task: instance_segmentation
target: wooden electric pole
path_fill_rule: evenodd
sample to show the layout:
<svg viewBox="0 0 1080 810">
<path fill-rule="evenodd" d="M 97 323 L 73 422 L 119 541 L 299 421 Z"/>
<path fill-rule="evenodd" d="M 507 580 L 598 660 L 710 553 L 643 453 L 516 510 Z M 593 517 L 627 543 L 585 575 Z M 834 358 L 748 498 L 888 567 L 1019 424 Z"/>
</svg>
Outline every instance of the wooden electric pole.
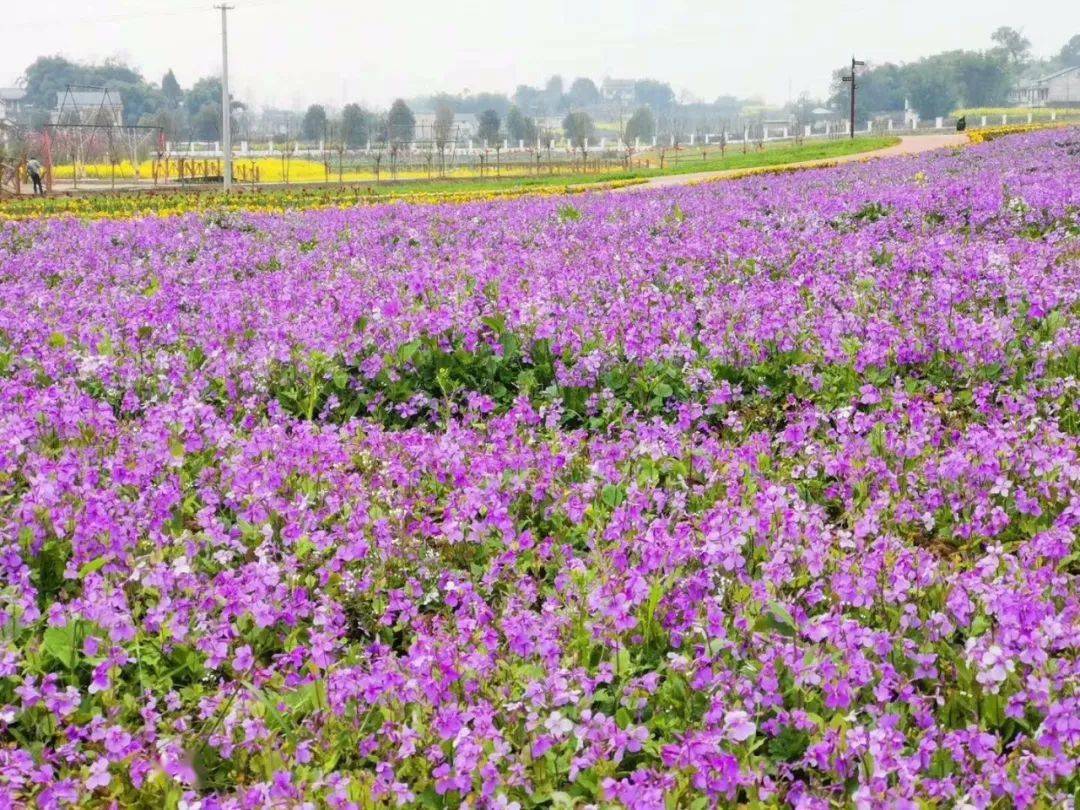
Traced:
<svg viewBox="0 0 1080 810">
<path fill-rule="evenodd" d="M 850 84 L 850 118 L 849 127 L 851 140 L 855 138 L 856 98 L 856 66 L 865 66 L 865 62 L 857 60 L 852 56 L 850 74 L 851 75 L 842 77 L 842 81 Z"/>
</svg>

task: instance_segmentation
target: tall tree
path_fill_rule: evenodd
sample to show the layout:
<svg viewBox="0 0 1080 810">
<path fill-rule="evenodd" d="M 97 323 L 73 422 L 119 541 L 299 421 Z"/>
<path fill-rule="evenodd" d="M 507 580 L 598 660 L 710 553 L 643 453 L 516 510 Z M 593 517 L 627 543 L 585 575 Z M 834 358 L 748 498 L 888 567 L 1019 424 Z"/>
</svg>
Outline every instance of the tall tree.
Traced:
<svg viewBox="0 0 1080 810">
<path fill-rule="evenodd" d="M 455 136 L 454 130 L 455 114 L 453 107 L 448 103 L 444 101 L 438 104 L 435 111 L 433 138 L 440 155 L 444 153 L 446 148 L 453 140 Z"/>
<path fill-rule="evenodd" d="M 645 142 L 650 142 L 655 134 L 656 127 L 653 115 L 649 108 L 644 106 L 637 109 L 627 122 L 623 136 L 624 143 L 629 146 L 635 144 L 638 139 Z"/>
<path fill-rule="evenodd" d="M 164 75 L 161 81 L 161 87 L 162 95 L 166 105 L 171 109 L 175 109 L 179 106 L 183 99 L 183 91 L 171 68 Z"/>
<path fill-rule="evenodd" d="M 1012 67 L 1017 68 L 1027 62 L 1030 56 L 1031 43 L 1029 39 L 1024 36 L 1022 32 L 1007 26 L 1002 26 L 995 30 L 991 36 L 992 41 L 1006 54 Z"/>
<path fill-rule="evenodd" d="M 861 70 L 858 76 L 857 120 L 861 122 L 866 120 L 874 113 L 897 111 L 903 109 L 905 97 L 904 68 L 894 64 L 886 63 Z M 839 68 L 833 72 L 830 105 L 839 110 L 848 110 L 850 85 L 843 81 L 843 77 L 850 74 L 850 66 Z"/>
<path fill-rule="evenodd" d="M 569 104 L 572 106 L 581 108 L 594 106 L 600 102 L 601 98 L 600 92 L 595 84 L 591 79 L 584 77 L 579 77 L 573 82 L 567 95 Z"/>
<path fill-rule="evenodd" d="M 564 86 L 562 77 L 559 75 L 552 75 L 545 84 L 544 93 L 544 103 L 548 112 L 553 112 L 559 109 L 563 103 Z"/>
<path fill-rule="evenodd" d="M 584 155 L 587 148 L 589 139 L 593 136 L 595 129 L 592 118 L 585 112 L 575 111 L 567 114 L 562 122 L 565 135 L 573 147 L 582 150 Z"/>
<path fill-rule="evenodd" d="M 302 125 L 302 133 L 304 138 L 309 141 L 316 141 L 326 137 L 328 118 L 325 108 L 321 105 L 313 104 L 307 110 L 304 117 Z"/>
<path fill-rule="evenodd" d="M 386 117 L 386 123 L 388 139 L 392 146 L 398 147 L 409 144 L 414 140 L 416 122 L 414 114 L 404 100 L 400 98 L 394 101 Z"/>
<path fill-rule="evenodd" d="M 515 142 L 523 142 L 530 145 L 536 142 L 537 136 L 536 124 L 533 119 L 522 114 L 518 106 L 513 106 L 507 114 L 505 125 L 508 137 Z"/>
<path fill-rule="evenodd" d="M 162 109 L 154 113 L 147 113 L 137 122 L 141 126 L 153 126 L 160 127 L 168 140 L 175 140 L 181 137 L 184 127 L 184 113 L 177 109 Z"/>
<path fill-rule="evenodd" d="M 136 124 L 143 116 L 157 112 L 165 106 L 161 91 L 157 88 L 141 80 L 133 83 L 123 83 L 115 82 L 107 84 L 112 92 L 119 96 L 123 110 L 123 123 L 130 126 Z"/>
<path fill-rule="evenodd" d="M 190 115 L 196 115 L 205 104 L 211 103 L 220 105 L 221 99 L 221 82 L 219 77 L 205 77 L 196 81 L 184 96 L 184 105 Z"/>
<path fill-rule="evenodd" d="M 115 59 L 109 59 L 97 64 L 78 64 L 58 56 L 37 58 L 25 71 L 23 76 L 27 102 L 38 109 L 53 109 L 70 84 L 107 87 L 113 96 L 119 98 L 122 104 L 124 123 L 132 125 L 146 115 L 154 113 L 163 106 L 163 98 L 161 90 L 147 82 L 138 71 Z"/>
<path fill-rule="evenodd" d="M 370 116 L 359 104 L 351 103 L 344 106 L 342 113 L 341 130 L 342 139 L 345 145 L 351 148 L 363 146 L 368 140 L 370 135 Z"/>
<path fill-rule="evenodd" d="M 216 140 L 220 138 L 221 128 L 221 82 L 219 77 L 205 77 L 196 81 L 184 95 L 184 108 L 188 114 L 193 137 L 198 140 Z M 237 111 L 244 109 L 245 105 L 234 97 L 231 102 L 231 121 L 235 132 L 238 123 L 236 116 Z M 209 120 L 210 115 L 216 115 L 218 119 L 217 124 L 211 127 Z"/>
<path fill-rule="evenodd" d="M 484 92 L 458 99 L 454 105 L 457 111 L 464 113 L 472 113 L 478 115 L 484 111 L 489 109 L 493 110 L 501 117 L 505 115 L 511 105 L 509 98 L 504 94 L 487 92 Z"/>
<path fill-rule="evenodd" d="M 221 107 L 219 103 L 206 103 L 192 116 L 190 124 L 192 133 L 196 140 L 209 141 L 215 141 L 221 139 Z"/>
<path fill-rule="evenodd" d="M 905 67 L 904 75 L 904 86 L 912 106 L 924 117 L 944 116 L 956 107 L 958 99 L 954 82 L 938 59 L 925 59 Z"/>
<path fill-rule="evenodd" d="M 729 95 L 720 95 L 713 103 L 714 112 L 722 116 L 733 117 L 737 116 L 741 111 L 745 104 L 744 100 L 735 96 Z"/>
<path fill-rule="evenodd" d="M 675 101 L 675 94 L 669 84 L 650 79 L 636 81 L 634 89 L 635 101 L 640 105 L 648 106 L 655 111 L 662 111 L 673 105 Z"/>
<path fill-rule="evenodd" d="M 1080 33 L 1071 37 L 1069 41 L 1064 45 L 1059 53 L 1058 58 L 1065 68 L 1080 65 Z"/>
<path fill-rule="evenodd" d="M 83 74 L 80 66 L 60 56 L 38 57 L 24 72 L 23 77 L 26 102 L 38 109 L 53 109 L 58 92 L 62 94 L 69 84 L 82 83 Z"/>
<path fill-rule="evenodd" d="M 542 110 L 543 104 L 543 92 L 537 88 L 527 85 L 518 85 L 513 95 L 513 103 L 525 113 L 534 113 Z"/>
<path fill-rule="evenodd" d="M 500 132 L 501 122 L 499 116 L 494 110 L 489 109 L 483 111 L 478 118 L 478 137 L 481 142 L 487 146 L 491 146 L 500 145 Z"/>
<path fill-rule="evenodd" d="M 77 64 L 59 56 L 38 57 L 24 72 L 24 85 L 27 102 L 39 108 L 53 108 L 58 93 L 62 94 L 69 84 L 101 86 L 120 89 L 125 86 L 144 86 L 147 90 L 151 89 L 139 72 L 118 60 L 110 59 L 98 64 Z"/>
<path fill-rule="evenodd" d="M 952 57 L 953 71 L 962 103 L 967 107 L 997 106 L 1006 103 L 1011 83 L 1010 63 L 1004 55 L 992 51 L 987 53 L 961 52 Z"/>
</svg>

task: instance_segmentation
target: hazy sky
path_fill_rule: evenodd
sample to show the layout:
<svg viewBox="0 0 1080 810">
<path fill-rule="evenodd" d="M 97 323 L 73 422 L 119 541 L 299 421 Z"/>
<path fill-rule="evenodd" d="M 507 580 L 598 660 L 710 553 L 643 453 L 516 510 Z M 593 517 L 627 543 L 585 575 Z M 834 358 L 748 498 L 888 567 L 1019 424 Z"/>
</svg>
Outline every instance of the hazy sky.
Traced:
<svg viewBox="0 0 1080 810">
<path fill-rule="evenodd" d="M 383 106 L 395 97 L 439 91 L 492 90 L 511 92 L 518 83 L 540 84 L 550 75 L 602 77 L 655 77 L 708 101 L 721 94 L 760 95 L 776 103 L 805 91 L 824 94 L 831 70 L 853 55 L 876 61 L 904 61 L 944 49 L 989 47 L 989 33 L 1002 24 L 1024 29 L 1038 55 L 1055 53 L 1070 36 L 1080 32 L 1080 0 L 665 0 L 656 3 L 645 0 L 402 0 L 398 2 L 347 0 L 235 0 L 230 17 L 230 65 L 234 95 L 256 103 L 298 106 L 318 101 L 337 106 L 347 99 Z M 0 84 L 11 84 L 38 54 L 59 54 L 82 61 L 119 55 L 156 82 L 170 66 L 185 87 L 198 77 L 220 72 L 219 14 L 207 3 L 184 0 L 4 0 Z"/>
</svg>

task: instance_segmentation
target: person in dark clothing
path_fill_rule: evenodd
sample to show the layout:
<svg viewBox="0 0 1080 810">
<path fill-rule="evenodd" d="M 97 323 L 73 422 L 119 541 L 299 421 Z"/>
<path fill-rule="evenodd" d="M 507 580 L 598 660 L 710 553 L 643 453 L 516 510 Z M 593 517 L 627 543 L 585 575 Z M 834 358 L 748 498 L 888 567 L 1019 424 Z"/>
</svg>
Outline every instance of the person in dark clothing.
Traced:
<svg viewBox="0 0 1080 810">
<path fill-rule="evenodd" d="M 42 166 L 37 160 L 32 158 L 27 163 L 27 172 L 32 182 L 34 194 L 44 196 L 45 193 L 42 181 Z"/>
</svg>

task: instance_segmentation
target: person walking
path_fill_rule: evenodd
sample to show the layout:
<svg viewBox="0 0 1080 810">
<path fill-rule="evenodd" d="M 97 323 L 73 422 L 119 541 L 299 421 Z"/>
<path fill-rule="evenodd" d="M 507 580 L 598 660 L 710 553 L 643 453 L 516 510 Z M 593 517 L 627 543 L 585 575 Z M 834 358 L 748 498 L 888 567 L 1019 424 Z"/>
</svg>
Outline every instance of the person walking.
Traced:
<svg viewBox="0 0 1080 810">
<path fill-rule="evenodd" d="M 39 161 L 32 157 L 26 164 L 27 172 L 33 184 L 33 190 L 35 196 L 39 195 L 44 196 L 45 193 L 42 181 L 42 167 Z"/>
</svg>

